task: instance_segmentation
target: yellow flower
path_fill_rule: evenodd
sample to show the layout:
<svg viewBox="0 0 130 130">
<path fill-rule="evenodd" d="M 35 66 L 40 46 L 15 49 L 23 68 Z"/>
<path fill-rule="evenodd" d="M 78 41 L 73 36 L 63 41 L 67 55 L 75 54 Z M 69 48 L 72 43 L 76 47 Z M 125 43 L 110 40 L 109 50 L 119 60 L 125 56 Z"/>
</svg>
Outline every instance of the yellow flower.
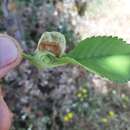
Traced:
<svg viewBox="0 0 130 130">
<path fill-rule="evenodd" d="M 103 118 L 102 117 L 101 122 L 106 123 L 108 123 L 108 119 L 107 118 Z"/>
<path fill-rule="evenodd" d="M 74 115 L 74 113 L 73 112 L 69 112 L 67 115 L 68 115 L 69 119 L 72 119 Z"/>
<path fill-rule="evenodd" d="M 79 101 L 84 101 L 84 99 L 88 96 L 88 92 L 86 88 L 83 88 L 79 90 L 76 94 L 76 96 L 81 100 Z"/>
<path fill-rule="evenodd" d="M 72 112 L 68 112 L 64 117 L 64 121 L 67 122 L 71 121 L 73 119 L 74 113 Z"/>
<path fill-rule="evenodd" d="M 66 114 L 64 117 L 64 121 L 67 122 L 69 121 L 69 118 Z"/>
<path fill-rule="evenodd" d="M 83 95 L 79 92 L 78 94 L 77 92 L 77 97 L 81 98 L 82 96 Z"/>
<path fill-rule="evenodd" d="M 109 113 L 109 117 L 113 118 L 115 116 L 115 112 L 111 111 L 109 111 L 108 115 Z"/>
<path fill-rule="evenodd" d="M 83 88 L 81 91 L 85 94 L 87 93 L 87 89 Z"/>
</svg>

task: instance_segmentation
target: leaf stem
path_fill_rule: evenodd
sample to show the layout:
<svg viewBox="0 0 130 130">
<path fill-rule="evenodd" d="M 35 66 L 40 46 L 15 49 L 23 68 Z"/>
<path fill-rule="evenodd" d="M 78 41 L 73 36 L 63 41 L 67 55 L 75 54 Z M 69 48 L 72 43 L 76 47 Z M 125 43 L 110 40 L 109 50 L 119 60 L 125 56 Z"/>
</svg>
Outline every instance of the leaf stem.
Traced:
<svg viewBox="0 0 130 130">
<path fill-rule="evenodd" d="M 32 56 L 30 54 L 26 54 L 24 51 L 22 54 L 23 58 L 30 60 L 32 60 Z"/>
</svg>

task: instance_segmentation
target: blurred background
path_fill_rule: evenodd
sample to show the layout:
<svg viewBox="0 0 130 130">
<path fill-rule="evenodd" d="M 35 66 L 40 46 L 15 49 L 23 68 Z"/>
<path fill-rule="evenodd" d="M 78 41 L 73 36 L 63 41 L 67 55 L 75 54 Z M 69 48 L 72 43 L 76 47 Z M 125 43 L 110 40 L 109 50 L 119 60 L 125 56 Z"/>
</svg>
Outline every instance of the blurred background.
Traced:
<svg viewBox="0 0 130 130">
<path fill-rule="evenodd" d="M 68 65 L 61 67 L 39 71 L 27 61 L 23 60 L 21 64 L 16 69 L 9 73 L 2 81 L 3 90 L 6 96 L 5 99 L 10 108 L 14 114 L 14 121 L 11 130 L 84 130 L 130 130 L 130 81 L 126 84 L 116 84 L 89 72 L 78 66 Z M 130 42 L 130 0 L 0 0 L 0 33 L 7 33 L 17 39 L 25 52 L 33 52 L 42 33 L 46 31 L 59 31 L 65 35 L 67 42 L 67 46 L 66 53 L 70 50 L 82 39 L 95 35 L 113 35 L 118 36 Z"/>
</svg>

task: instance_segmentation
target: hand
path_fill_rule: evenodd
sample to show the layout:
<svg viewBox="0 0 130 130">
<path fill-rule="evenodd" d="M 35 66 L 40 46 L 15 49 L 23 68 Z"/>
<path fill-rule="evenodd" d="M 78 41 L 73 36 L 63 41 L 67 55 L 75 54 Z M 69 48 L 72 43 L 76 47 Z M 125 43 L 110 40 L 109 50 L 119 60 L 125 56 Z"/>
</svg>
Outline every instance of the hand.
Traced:
<svg viewBox="0 0 130 130">
<path fill-rule="evenodd" d="M 17 41 L 16 41 L 7 35 L 3 34 L 0 34 L 0 78 L 1 78 L 6 75 L 6 73 L 12 69 L 17 65 L 19 64 L 21 60 L 20 51 L 18 48 Z M 3 98 L 2 92 L 0 87 L 0 130 L 9 130 L 11 125 L 12 115 L 13 115 L 6 104 Z"/>
</svg>

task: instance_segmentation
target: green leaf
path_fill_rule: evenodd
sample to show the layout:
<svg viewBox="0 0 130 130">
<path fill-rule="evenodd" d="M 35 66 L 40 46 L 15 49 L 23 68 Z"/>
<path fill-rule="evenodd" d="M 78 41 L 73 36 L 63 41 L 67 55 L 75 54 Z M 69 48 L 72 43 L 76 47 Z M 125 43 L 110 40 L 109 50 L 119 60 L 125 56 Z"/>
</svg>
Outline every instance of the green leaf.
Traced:
<svg viewBox="0 0 130 130">
<path fill-rule="evenodd" d="M 86 69 L 96 73 L 100 75 L 116 82 L 122 83 L 127 81 L 130 80 L 130 45 L 128 44 L 124 41 L 123 40 L 116 37 L 106 36 L 96 36 L 98 37 L 94 37 L 88 38 L 82 41 L 71 51 L 65 56 L 74 61 L 71 61 L 76 64 L 80 64 L 82 66 Z"/>
</svg>

